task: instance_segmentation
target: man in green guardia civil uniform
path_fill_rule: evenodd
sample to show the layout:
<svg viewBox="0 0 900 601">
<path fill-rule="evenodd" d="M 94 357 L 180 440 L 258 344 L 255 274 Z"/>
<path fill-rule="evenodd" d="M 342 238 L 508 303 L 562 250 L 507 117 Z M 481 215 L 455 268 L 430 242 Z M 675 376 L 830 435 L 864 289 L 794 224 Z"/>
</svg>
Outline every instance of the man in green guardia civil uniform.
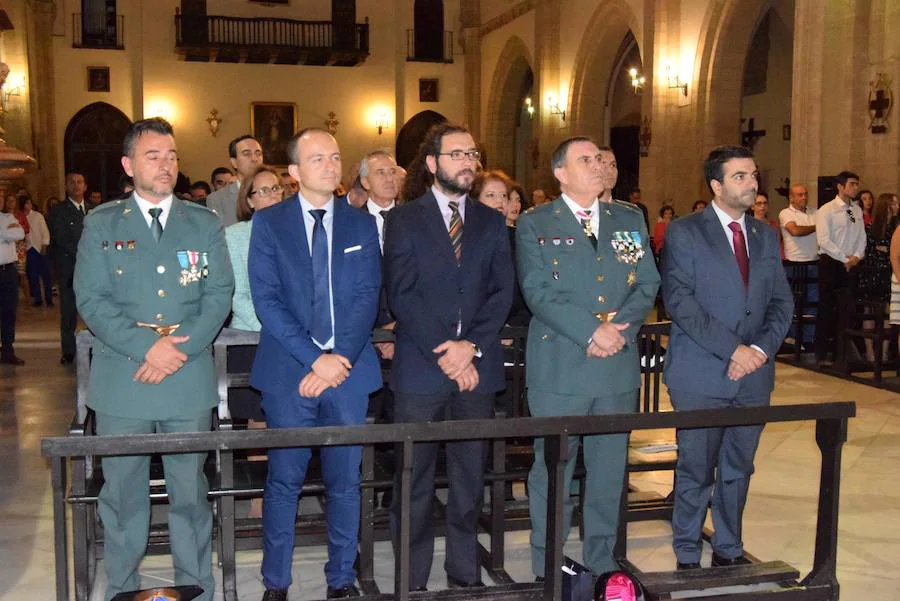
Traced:
<svg viewBox="0 0 900 601">
<path fill-rule="evenodd" d="M 600 149 L 589 137 L 575 137 L 562 142 L 552 154 L 552 169 L 563 193 L 557 200 L 529 211 L 517 221 L 518 271 L 523 295 L 533 315 L 528 335 L 526 376 L 530 414 L 537 417 L 593 415 L 631 412 L 637 409 L 640 369 L 635 337 L 654 302 L 660 280 L 651 254 L 643 215 L 634 205 L 614 200 L 604 193 L 609 184 L 611 161 L 616 160 L 609 148 Z M 583 514 L 584 532 L 583 563 L 597 574 L 616 569 L 613 556 L 627 452 L 627 434 L 583 437 L 582 445 L 587 474 Z M 533 572 L 538 578 L 544 578 L 548 477 L 541 438 L 535 441 L 535 460 L 528 478 Z M 563 490 L 569 490 L 577 455 L 579 437 L 570 437 Z M 567 496 L 563 529 L 571 525 L 572 502 Z"/>
<path fill-rule="evenodd" d="M 122 165 L 134 182 L 135 190 L 130 198 L 100 206 L 87 216 L 78 249 L 74 285 L 79 313 L 95 336 L 87 403 L 95 412 L 98 435 L 209 431 L 212 410 L 218 401 L 210 346 L 230 311 L 233 277 L 220 220 L 208 209 L 172 196 L 179 166 L 172 126 L 160 118 L 135 122 L 125 137 Z M 99 495 L 99 510 L 104 528 L 104 561 L 108 582 L 105 599 L 140 587 L 138 569 L 147 545 L 150 511 L 149 496 L 149 456 L 103 457 L 102 462 L 105 483 Z M 169 530 L 176 585 L 196 584 L 204 588 L 203 601 L 212 600 L 214 587 L 211 562 L 211 511 L 207 499 L 208 485 L 203 470 L 206 453 L 162 456 L 169 500 Z"/>
</svg>

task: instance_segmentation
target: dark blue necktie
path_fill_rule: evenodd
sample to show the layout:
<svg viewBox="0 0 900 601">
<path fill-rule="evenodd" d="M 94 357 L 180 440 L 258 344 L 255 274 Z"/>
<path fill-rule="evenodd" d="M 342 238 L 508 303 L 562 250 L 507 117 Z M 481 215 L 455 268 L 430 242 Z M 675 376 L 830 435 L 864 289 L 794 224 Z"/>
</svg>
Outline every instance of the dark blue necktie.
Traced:
<svg viewBox="0 0 900 601">
<path fill-rule="evenodd" d="M 329 285 L 328 240 L 323 221 L 326 211 L 322 209 L 315 209 L 310 211 L 315 220 L 312 237 L 312 260 L 314 283 L 313 318 L 311 334 L 314 339 L 321 344 L 325 344 L 332 338 L 333 332 L 331 312 L 331 305 Z"/>
</svg>

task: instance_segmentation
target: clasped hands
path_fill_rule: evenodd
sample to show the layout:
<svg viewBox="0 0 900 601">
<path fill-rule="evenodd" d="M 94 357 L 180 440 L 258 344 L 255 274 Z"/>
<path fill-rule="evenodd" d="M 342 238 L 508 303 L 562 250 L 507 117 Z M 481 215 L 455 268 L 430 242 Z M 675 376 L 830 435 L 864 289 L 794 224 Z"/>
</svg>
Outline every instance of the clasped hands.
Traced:
<svg viewBox="0 0 900 601">
<path fill-rule="evenodd" d="M 860 257 L 853 255 L 848 258 L 844 265 L 846 271 L 849 272 L 860 263 L 861 259 Z"/>
<path fill-rule="evenodd" d="M 349 375 L 352 365 L 346 357 L 336 353 L 326 354 L 322 353 L 311 365 L 311 370 L 301 381 L 299 387 L 300 395 L 307 398 L 316 398 L 329 388 L 335 388 L 341 385 Z"/>
<path fill-rule="evenodd" d="M 760 352 L 746 345 L 740 344 L 735 350 L 731 357 L 728 370 L 728 378 L 734 382 L 752 373 L 761 367 L 767 362 L 767 358 Z"/>
<path fill-rule="evenodd" d="M 448 340 L 433 349 L 434 353 L 439 355 L 438 364 L 447 377 L 456 382 L 461 392 L 472 391 L 479 385 L 479 375 L 473 363 L 475 352 L 473 344 L 465 340 L 453 341 Z"/>
<path fill-rule="evenodd" d="M 143 362 L 133 378 L 136 382 L 155 385 L 161 383 L 165 378 L 174 374 L 182 367 L 187 360 L 187 355 L 176 346 L 189 340 L 191 336 L 179 336 L 171 335 L 159 338 L 146 353 Z"/>
<path fill-rule="evenodd" d="M 625 323 L 621 324 L 609 322 L 602 322 L 591 335 L 591 339 L 586 351 L 588 357 L 606 358 L 614 355 L 624 348 L 626 341 L 625 337 L 620 333 L 630 327 L 630 323 Z"/>
</svg>

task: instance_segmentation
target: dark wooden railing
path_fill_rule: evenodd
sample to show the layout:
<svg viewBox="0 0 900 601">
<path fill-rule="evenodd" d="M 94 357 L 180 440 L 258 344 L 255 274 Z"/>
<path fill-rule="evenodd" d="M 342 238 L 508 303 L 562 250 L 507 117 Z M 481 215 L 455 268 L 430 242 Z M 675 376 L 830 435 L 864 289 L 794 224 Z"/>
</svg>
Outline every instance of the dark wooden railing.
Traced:
<svg viewBox="0 0 900 601">
<path fill-rule="evenodd" d="M 102 14 L 88 15 L 81 13 L 74 13 L 72 17 L 73 41 L 73 48 L 114 49 L 124 49 L 124 15 L 106 15 Z"/>
<path fill-rule="evenodd" d="M 273 53 L 323 51 L 337 55 L 333 61 L 344 65 L 354 60 L 356 65 L 367 57 L 369 52 L 369 23 L 343 24 L 325 21 L 305 21 L 275 18 L 250 18 L 214 15 L 196 17 L 185 14 L 175 14 L 176 48 L 182 54 L 196 54 L 205 50 L 221 50 L 263 52 Z M 305 62 L 303 57 L 284 62 Z"/>
</svg>

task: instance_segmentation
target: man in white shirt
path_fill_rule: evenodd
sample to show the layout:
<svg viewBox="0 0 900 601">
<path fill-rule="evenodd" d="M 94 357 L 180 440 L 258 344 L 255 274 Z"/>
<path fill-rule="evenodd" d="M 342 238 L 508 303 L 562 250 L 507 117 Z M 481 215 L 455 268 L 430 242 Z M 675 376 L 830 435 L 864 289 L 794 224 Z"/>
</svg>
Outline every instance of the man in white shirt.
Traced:
<svg viewBox="0 0 900 601">
<path fill-rule="evenodd" d="M 238 193 L 242 182 L 253 174 L 259 165 L 263 164 L 263 152 L 260 143 L 252 135 L 247 134 L 234 139 L 229 143 L 229 154 L 231 163 L 235 170 L 237 175 L 234 181 L 222 188 L 218 189 L 207 197 L 206 206 L 217 214 L 225 227 L 237 223 L 236 205 Z"/>
<path fill-rule="evenodd" d="M 48 227 L 42 214 L 34 210 L 31 198 L 27 194 L 19 198 L 20 210 L 25 212 L 29 227 L 29 232 L 26 237 L 27 248 L 26 263 L 26 271 L 34 306 L 39 307 L 46 303 L 46 307 L 53 307 L 52 285 L 49 262 L 47 254 L 50 242 L 50 235 Z M 41 294 L 42 290 L 41 284 L 43 284 L 43 299 Z"/>
<path fill-rule="evenodd" d="M 18 297 L 18 284 L 17 255 L 14 243 L 23 239 L 25 235 L 23 228 L 11 213 L 0 213 L 0 364 L 19 365 L 24 365 L 24 361 L 20 359 L 15 355 L 13 347 Z"/>
<path fill-rule="evenodd" d="M 805 185 L 795 184 L 790 187 L 789 206 L 780 212 L 779 217 L 785 256 L 785 273 L 794 290 L 798 290 L 795 280 L 814 280 L 806 283 L 806 289 L 802 299 L 803 305 L 802 311 L 804 315 L 816 315 L 816 307 L 806 306 L 817 303 L 819 298 L 817 281 L 818 275 L 818 245 L 816 237 L 816 209 L 808 207 L 808 192 Z M 802 335 L 802 345 L 811 346 L 814 339 L 815 324 L 804 324 Z"/>
<path fill-rule="evenodd" d="M 857 274 L 857 266 L 864 256 L 866 243 L 862 209 L 853 200 L 859 191 L 859 177 L 855 173 L 844 171 L 836 176 L 837 196 L 820 208 L 816 216 L 816 235 L 819 248 L 819 306 L 815 344 L 816 359 L 821 363 L 828 364 L 826 360 L 829 352 L 835 352 L 835 361 L 841 357 L 836 340 L 843 326 L 844 312 L 839 310 L 839 298 L 845 298 L 854 291 Z"/>
</svg>

